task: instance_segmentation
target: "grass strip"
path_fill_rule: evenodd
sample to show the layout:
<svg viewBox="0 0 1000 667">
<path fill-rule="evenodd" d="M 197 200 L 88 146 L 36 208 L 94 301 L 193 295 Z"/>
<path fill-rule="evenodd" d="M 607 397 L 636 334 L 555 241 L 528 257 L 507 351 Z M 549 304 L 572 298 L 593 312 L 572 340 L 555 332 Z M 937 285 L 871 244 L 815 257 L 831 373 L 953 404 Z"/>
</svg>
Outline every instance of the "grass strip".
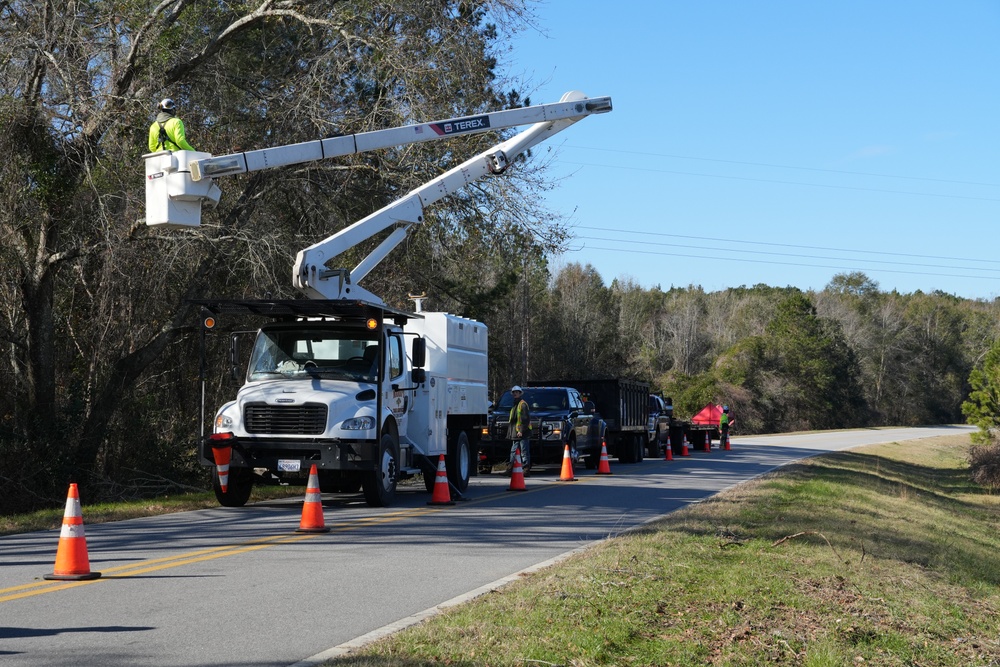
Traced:
<svg viewBox="0 0 1000 667">
<path fill-rule="evenodd" d="M 966 470 L 967 437 L 952 436 L 869 447 L 813 458 L 751 481 L 575 556 L 344 657 L 325 662 L 326 667 L 516 666 L 677 665 L 747 666 L 768 664 L 819 667 L 850 665 L 963 667 L 1000 664 L 1000 499 L 970 482 Z"/>
</svg>

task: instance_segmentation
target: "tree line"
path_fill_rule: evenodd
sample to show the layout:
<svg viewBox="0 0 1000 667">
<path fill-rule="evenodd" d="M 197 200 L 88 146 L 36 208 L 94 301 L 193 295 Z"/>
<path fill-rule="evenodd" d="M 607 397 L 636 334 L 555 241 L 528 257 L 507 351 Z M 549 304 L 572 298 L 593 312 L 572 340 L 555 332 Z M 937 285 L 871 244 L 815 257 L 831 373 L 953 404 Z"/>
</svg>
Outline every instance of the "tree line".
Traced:
<svg viewBox="0 0 1000 667">
<path fill-rule="evenodd" d="M 970 393 L 970 376 L 1000 337 L 1000 302 L 963 299 L 943 292 L 903 294 L 881 291 L 877 283 L 861 272 L 837 274 L 821 291 L 760 285 L 707 292 L 696 286 L 646 289 L 627 279 L 614 279 L 607 285 L 594 267 L 569 264 L 548 281 L 524 279 L 510 302 L 530 321 L 526 327 L 515 317 L 496 320 L 491 331 L 495 393 L 516 381 L 625 376 L 649 381 L 654 391 L 673 399 L 677 416 L 690 416 L 709 402 L 730 405 L 742 433 L 756 433 L 889 425 L 915 425 L 965 422 L 961 406 Z"/>
</svg>

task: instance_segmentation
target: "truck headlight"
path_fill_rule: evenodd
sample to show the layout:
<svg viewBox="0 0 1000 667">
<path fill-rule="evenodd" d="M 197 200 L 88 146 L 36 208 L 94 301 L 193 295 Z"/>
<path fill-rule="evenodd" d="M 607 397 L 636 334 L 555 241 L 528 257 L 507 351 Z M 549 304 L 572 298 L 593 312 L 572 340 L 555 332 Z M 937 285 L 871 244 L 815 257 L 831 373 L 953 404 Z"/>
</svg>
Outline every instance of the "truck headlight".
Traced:
<svg viewBox="0 0 1000 667">
<path fill-rule="evenodd" d="M 367 416 L 347 419 L 341 425 L 342 430 L 370 430 L 375 428 L 375 417 Z"/>
<path fill-rule="evenodd" d="M 228 416 L 219 414 L 216 419 L 215 424 L 216 430 L 228 430 L 232 428 L 233 422 L 232 418 Z"/>
<path fill-rule="evenodd" d="M 561 421 L 543 421 L 541 424 L 541 430 L 542 438 L 548 440 L 561 440 L 563 433 Z"/>
</svg>

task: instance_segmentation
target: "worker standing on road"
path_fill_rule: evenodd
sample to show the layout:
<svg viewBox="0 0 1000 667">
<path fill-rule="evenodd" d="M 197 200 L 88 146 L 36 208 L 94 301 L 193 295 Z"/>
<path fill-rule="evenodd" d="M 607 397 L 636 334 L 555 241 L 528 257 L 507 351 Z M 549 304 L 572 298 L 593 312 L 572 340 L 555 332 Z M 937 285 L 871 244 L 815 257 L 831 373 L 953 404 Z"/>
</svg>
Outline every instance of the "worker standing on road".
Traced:
<svg viewBox="0 0 1000 667">
<path fill-rule="evenodd" d="M 522 467 L 526 474 L 530 467 L 530 412 L 527 402 L 522 398 L 523 392 L 521 386 L 515 385 L 511 390 L 514 403 L 509 416 L 508 436 L 512 441 L 508 470 L 512 470 L 517 450 L 520 447 Z"/>
<path fill-rule="evenodd" d="M 724 405 L 720 417 L 719 430 L 720 428 L 720 448 L 724 448 L 728 437 L 730 425 L 731 424 L 728 406 Z"/>
<path fill-rule="evenodd" d="M 196 150 L 188 142 L 185 135 L 185 129 L 183 121 L 176 116 L 176 104 L 171 98 L 165 98 L 159 104 L 157 117 L 150 127 L 149 132 L 148 145 L 150 153 L 165 150 L 185 150 L 192 151 Z"/>
</svg>

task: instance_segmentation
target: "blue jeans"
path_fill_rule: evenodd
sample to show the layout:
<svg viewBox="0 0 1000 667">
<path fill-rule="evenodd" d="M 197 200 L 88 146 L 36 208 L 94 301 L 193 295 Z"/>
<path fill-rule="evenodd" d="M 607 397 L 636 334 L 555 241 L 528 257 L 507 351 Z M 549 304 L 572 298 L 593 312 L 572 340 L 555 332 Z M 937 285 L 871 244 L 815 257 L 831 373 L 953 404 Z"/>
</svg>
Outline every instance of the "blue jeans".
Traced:
<svg viewBox="0 0 1000 667">
<path fill-rule="evenodd" d="M 515 459 L 517 449 L 520 447 L 521 455 L 521 462 L 523 467 L 528 467 L 530 462 L 530 438 L 524 438 L 520 440 L 513 440 L 511 448 L 509 462 L 511 466 L 513 466 Z"/>
</svg>

